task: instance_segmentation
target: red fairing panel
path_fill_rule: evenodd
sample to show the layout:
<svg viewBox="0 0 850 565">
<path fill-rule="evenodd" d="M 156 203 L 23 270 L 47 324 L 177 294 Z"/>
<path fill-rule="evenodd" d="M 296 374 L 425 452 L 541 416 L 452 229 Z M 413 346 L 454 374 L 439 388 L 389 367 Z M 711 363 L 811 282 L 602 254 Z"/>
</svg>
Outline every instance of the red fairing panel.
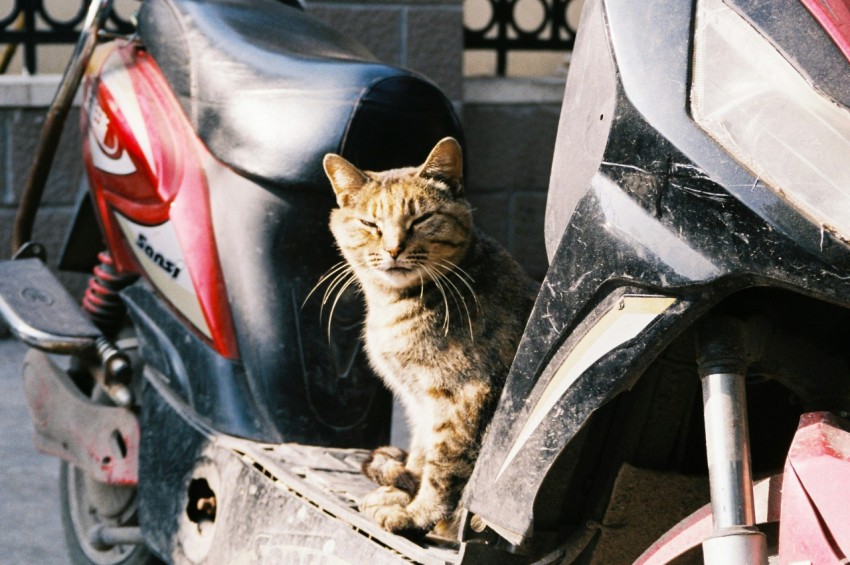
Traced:
<svg viewBox="0 0 850 565">
<path fill-rule="evenodd" d="M 109 249 L 120 272 L 142 273 L 180 315 L 222 355 L 230 359 L 239 356 L 212 227 L 207 184 L 201 162 L 211 157 L 196 136 L 154 61 L 132 43 L 115 42 L 97 49 L 88 70 L 85 85 L 82 117 L 84 133 L 83 154 L 99 216 Z"/>
<path fill-rule="evenodd" d="M 780 562 L 784 564 L 809 562 L 814 565 L 840 563 L 850 552 L 850 456 L 850 434 L 847 423 L 826 412 L 816 412 L 803 415 L 791 446 L 784 474 L 779 544 Z"/>
</svg>

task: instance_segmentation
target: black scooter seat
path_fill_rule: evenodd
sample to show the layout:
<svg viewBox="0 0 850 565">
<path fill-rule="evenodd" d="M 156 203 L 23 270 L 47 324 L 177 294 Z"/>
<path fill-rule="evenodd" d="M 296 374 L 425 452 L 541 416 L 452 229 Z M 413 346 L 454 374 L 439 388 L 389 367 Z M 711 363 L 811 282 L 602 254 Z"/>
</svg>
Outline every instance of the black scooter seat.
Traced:
<svg viewBox="0 0 850 565">
<path fill-rule="evenodd" d="M 433 85 L 409 72 L 379 63 L 366 49 L 293 6 L 276 0 L 149 0 L 143 3 L 139 16 L 139 34 L 173 90 L 199 136 L 216 158 L 247 176 L 290 186 L 325 183 L 320 162 L 326 152 L 341 153 L 359 111 L 366 105 L 383 116 L 383 122 L 408 121 L 417 114 L 437 105 L 445 115 L 445 99 Z"/>
</svg>

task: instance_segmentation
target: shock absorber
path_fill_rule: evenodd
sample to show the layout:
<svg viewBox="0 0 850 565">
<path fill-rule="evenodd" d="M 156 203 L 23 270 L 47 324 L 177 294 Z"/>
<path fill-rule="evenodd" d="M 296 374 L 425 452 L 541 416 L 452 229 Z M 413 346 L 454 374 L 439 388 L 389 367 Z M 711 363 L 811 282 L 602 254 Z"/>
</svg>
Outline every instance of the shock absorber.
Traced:
<svg viewBox="0 0 850 565">
<path fill-rule="evenodd" d="M 98 254 L 99 264 L 95 266 L 82 299 L 82 308 L 103 334 L 96 342 L 96 357 L 99 362 L 99 368 L 90 368 L 87 372 L 99 383 L 117 406 L 130 406 L 133 401 L 133 395 L 128 385 L 132 376 L 132 370 L 129 360 L 125 354 L 114 346 L 111 340 L 120 328 L 126 313 L 126 308 L 119 294 L 120 290 L 132 283 L 138 276 L 118 273 L 112 258 L 108 252 L 103 251 Z M 75 361 L 81 363 L 79 358 Z"/>
<path fill-rule="evenodd" d="M 118 293 L 136 279 L 136 275 L 125 275 L 118 272 L 112 258 L 108 252 L 104 251 L 98 254 L 99 264 L 95 266 L 82 300 L 82 306 L 96 326 L 108 336 L 113 335 L 119 328 L 127 311 Z"/>
<path fill-rule="evenodd" d="M 697 337 L 698 364 L 702 385 L 707 454 L 714 533 L 702 543 L 704 562 L 708 565 L 732 563 L 743 565 L 767 565 L 766 537 L 755 525 L 755 515 L 745 386 L 748 361 L 744 323 L 726 316 L 704 320 L 699 327 Z"/>
</svg>

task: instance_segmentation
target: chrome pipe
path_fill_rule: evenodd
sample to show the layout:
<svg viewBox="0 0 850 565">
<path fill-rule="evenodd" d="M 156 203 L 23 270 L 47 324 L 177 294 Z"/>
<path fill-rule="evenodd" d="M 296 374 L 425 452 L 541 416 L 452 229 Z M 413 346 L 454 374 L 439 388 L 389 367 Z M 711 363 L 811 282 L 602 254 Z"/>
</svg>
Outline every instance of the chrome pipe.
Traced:
<svg viewBox="0 0 850 565">
<path fill-rule="evenodd" d="M 139 527 L 129 526 L 124 527 L 112 526 L 108 526 L 101 524 L 93 527 L 89 532 L 89 537 L 91 544 L 95 547 L 103 549 L 108 549 L 115 546 L 124 545 L 139 545 L 144 544 L 144 537 Z"/>
<path fill-rule="evenodd" d="M 702 544 L 704 562 L 708 565 L 768 565 L 766 537 L 756 526 L 746 394 L 746 370 L 751 354 L 748 350 L 748 329 L 741 321 L 730 317 L 720 317 L 707 320 L 700 325 L 697 335 L 697 352 L 702 388 L 706 444 L 713 523 L 713 532 Z"/>
<path fill-rule="evenodd" d="M 715 530 L 730 527 L 755 525 L 755 518 L 748 422 L 746 411 L 745 375 L 726 373 L 715 373 L 703 377 L 702 382 L 706 443 L 713 517 Z"/>
</svg>

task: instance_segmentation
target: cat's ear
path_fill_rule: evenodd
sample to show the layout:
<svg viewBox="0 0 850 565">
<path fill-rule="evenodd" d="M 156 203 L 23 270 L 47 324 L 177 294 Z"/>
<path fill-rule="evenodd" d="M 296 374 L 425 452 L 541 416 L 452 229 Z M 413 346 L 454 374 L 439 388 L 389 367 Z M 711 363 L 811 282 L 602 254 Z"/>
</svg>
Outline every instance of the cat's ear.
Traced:
<svg viewBox="0 0 850 565">
<path fill-rule="evenodd" d="M 366 183 L 369 179 L 366 175 L 355 166 L 345 159 L 335 154 L 326 154 L 323 160 L 323 166 L 326 173 L 336 194 L 338 204 L 343 207 L 348 205 L 353 194 L 360 190 Z"/>
<path fill-rule="evenodd" d="M 461 196 L 463 191 L 463 160 L 461 147 L 454 138 L 446 137 L 439 141 L 432 150 L 425 162 L 418 170 L 419 175 L 426 178 L 432 178 L 447 183 L 455 196 Z"/>
</svg>

